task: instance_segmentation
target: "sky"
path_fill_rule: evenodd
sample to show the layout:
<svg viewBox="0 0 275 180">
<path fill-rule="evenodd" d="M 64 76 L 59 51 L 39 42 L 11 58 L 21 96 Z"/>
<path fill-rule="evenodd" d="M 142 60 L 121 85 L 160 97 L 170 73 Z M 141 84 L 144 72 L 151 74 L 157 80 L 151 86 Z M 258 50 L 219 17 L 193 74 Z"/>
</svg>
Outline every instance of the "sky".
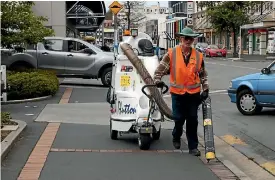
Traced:
<svg viewBox="0 0 275 180">
<path fill-rule="evenodd" d="M 158 1 L 146 1 L 146 6 L 157 5 L 157 3 Z M 168 1 L 159 1 L 160 2 L 160 6 L 163 7 L 168 7 Z M 105 2 L 106 10 L 107 12 L 109 8 L 108 9 L 109 5 L 114 1 L 103 1 Z M 119 1 L 122 2 L 124 1 Z"/>
</svg>

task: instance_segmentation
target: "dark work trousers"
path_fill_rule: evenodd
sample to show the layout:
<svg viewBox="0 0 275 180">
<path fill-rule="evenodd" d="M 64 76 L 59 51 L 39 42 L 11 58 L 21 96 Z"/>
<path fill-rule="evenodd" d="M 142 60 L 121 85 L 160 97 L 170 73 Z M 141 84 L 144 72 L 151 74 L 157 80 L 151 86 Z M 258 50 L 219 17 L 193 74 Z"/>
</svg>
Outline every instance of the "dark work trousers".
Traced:
<svg viewBox="0 0 275 180">
<path fill-rule="evenodd" d="M 188 146 L 189 150 L 196 149 L 198 146 L 198 138 L 197 134 L 198 120 L 198 107 L 200 104 L 200 93 L 192 94 L 185 93 L 184 95 L 172 94 L 171 93 L 172 101 L 172 105 L 173 115 L 175 118 L 174 123 L 175 121 L 175 125 L 172 133 L 174 141 L 175 140 L 180 140 L 181 137 L 183 133 L 183 126 L 186 119 L 186 135 L 188 142 Z"/>
</svg>

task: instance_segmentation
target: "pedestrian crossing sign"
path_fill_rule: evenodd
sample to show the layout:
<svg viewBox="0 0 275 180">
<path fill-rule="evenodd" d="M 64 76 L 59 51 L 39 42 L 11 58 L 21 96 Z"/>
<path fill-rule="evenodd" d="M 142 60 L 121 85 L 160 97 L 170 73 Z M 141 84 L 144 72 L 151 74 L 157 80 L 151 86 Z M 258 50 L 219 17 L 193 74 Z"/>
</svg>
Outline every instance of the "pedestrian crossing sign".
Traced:
<svg viewBox="0 0 275 180">
<path fill-rule="evenodd" d="M 117 13 L 118 15 L 118 12 L 123 8 L 123 4 L 122 6 L 118 1 L 114 1 L 109 7 L 109 8 L 112 12 L 112 13 L 116 15 Z"/>
</svg>

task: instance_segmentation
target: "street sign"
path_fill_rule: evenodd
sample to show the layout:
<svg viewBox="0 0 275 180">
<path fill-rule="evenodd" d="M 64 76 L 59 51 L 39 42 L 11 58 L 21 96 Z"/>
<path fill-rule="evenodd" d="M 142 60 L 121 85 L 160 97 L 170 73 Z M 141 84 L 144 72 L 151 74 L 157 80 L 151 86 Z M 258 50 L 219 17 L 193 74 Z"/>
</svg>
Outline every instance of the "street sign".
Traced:
<svg viewBox="0 0 275 180">
<path fill-rule="evenodd" d="M 123 8 L 123 4 L 122 6 L 119 2 L 115 1 L 109 6 L 109 8 L 115 16 L 116 15 L 117 15 L 119 11 Z"/>
</svg>

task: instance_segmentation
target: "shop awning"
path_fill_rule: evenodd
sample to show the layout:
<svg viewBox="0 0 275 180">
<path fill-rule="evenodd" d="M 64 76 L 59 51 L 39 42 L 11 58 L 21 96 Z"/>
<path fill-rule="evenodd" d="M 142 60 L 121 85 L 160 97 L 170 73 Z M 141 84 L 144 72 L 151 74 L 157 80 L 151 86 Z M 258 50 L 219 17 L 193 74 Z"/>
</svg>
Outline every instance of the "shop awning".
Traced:
<svg viewBox="0 0 275 180">
<path fill-rule="evenodd" d="M 264 28 L 268 28 L 275 27 L 275 21 L 263 21 L 263 22 L 251 24 L 247 24 L 240 27 L 243 29 L 249 29 Z"/>
</svg>

